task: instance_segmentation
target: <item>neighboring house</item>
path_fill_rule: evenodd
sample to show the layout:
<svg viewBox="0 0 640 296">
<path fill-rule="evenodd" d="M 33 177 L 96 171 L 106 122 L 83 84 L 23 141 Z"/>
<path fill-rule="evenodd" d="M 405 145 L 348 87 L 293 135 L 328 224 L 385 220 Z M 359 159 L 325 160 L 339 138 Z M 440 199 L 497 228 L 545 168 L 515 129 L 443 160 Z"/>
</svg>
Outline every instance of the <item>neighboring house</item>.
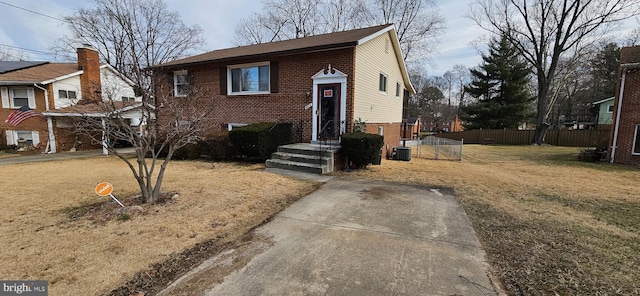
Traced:
<svg viewBox="0 0 640 296">
<path fill-rule="evenodd" d="M 640 165 L 640 46 L 633 47 L 626 47 L 621 49 L 621 62 L 618 73 L 618 80 L 613 111 L 613 127 L 610 139 L 609 157 L 610 163 L 631 164 Z"/>
<path fill-rule="evenodd" d="M 415 140 L 420 138 L 420 135 L 421 121 L 419 117 L 408 117 L 406 121 L 406 132 L 403 131 L 401 137 L 411 140 Z"/>
<path fill-rule="evenodd" d="M 32 146 L 45 149 L 45 153 L 54 153 L 60 150 L 67 150 L 91 147 L 100 147 L 99 143 L 83 143 L 73 132 L 72 117 L 82 115 L 77 113 L 76 104 L 98 99 L 112 99 L 128 102 L 141 100 L 135 98 L 132 82 L 108 65 L 100 65 L 97 51 L 89 47 L 77 48 L 78 63 L 22 62 L 0 62 L 0 94 L 2 105 L 0 111 L 0 130 L 7 145 Z"/>
<path fill-rule="evenodd" d="M 614 97 L 611 97 L 606 99 L 600 100 L 592 103 L 593 106 L 598 106 L 598 110 L 597 129 L 609 129 L 613 121 Z"/>
<path fill-rule="evenodd" d="M 444 118 L 426 121 L 422 123 L 422 130 L 434 133 L 447 132 L 460 132 L 464 130 L 462 122 L 457 114 L 453 116 L 448 118 Z"/>
<path fill-rule="evenodd" d="M 366 123 L 367 132 L 384 135 L 387 149 L 399 145 L 403 116 L 403 103 L 408 95 L 415 92 L 410 82 L 393 24 L 373 27 L 282 41 L 217 50 L 155 66 L 153 70 L 165 76 L 156 83 L 166 83 L 174 100 L 184 96 L 189 88 L 206 89 L 210 94 L 205 107 L 210 110 L 210 132 L 258 122 L 288 122 L 293 123 L 298 135 L 297 141 L 309 143 L 338 142 L 341 134 L 352 131 L 355 119 Z"/>
</svg>

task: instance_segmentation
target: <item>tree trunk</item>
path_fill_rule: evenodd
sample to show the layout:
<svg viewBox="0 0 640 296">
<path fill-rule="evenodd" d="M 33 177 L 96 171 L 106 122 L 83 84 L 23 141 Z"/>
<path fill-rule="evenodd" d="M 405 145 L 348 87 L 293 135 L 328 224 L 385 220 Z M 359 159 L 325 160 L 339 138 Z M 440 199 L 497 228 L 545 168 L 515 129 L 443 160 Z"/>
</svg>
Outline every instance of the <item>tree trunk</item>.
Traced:
<svg viewBox="0 0 640 296">
<path fill-rule="evenodd" d="M 539 71 L 538 78 L 538 95 L 536 125 L 536 129 L 533 137 L 532 144 L 537 145 L 541 145 L 544 143 L 544 139 L 547 130 L 549 126 L 547 122 L 547 108 L 548 98 L 547 98 L 550 85 L 550 81 L 546 79 Z"/>
</svg>

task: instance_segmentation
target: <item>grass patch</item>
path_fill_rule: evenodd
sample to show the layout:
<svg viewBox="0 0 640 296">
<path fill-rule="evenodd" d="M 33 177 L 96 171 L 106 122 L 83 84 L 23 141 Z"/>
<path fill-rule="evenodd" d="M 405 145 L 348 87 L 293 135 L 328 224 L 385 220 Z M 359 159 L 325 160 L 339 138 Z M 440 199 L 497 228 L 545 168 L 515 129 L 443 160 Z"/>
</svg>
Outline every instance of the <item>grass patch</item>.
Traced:
<svg viewBox="0 0 640 296">
<path fill-rule="evenodd" d="M 465 145 L 463 161 L 439 161 L 415 158 L 408 162 L 384 160 L 382 165 L 350 173 L 337 173 L 348 178 L 364 178 L 453 188 L 456 194 L 460 198 L 493 268 L 509 295 L 585 295 L 640 294 L 640 227 L 640 169 L 601 163 L 587 163 L 576 160 L 580 149 L 568 147 L 538 146 L 503 146 Z"/>
<path fill-rule="evenodd" d="M 157 288 L 157 282 L 150 279 L 149 274 L 160 272 L 151 270 L 150 266 L 164 266 L 164 262 L 189 249 L 192 255 L 204 241 L 208 245 L 224 244 L 240 238 L 249 230 L 264 222 L 291 202 L 316 189 L 318 184 L 262 172 L 263 165 L 253 165 L 191 161 L 173 162 L 167 167 L 162 190 L 169 192 L 180 192 L 180 196 L 170 204 L 142 205 L 143 211 L 127 211 L 128 219 L 121 215 L 120 207 L 108 197 L 99 197 L 94 192 L 95 185 L 108 180 L 114 187 L 114 194 L 128 207 L 135 204 L 138 187 L 127 166 L 118 158 L 100 156 L 91 158 L 0 166 L 0 239 L 0 275 L 5 279 L 36 279 L 49 280 L 50 295 L 92 295 L 105 294 L 123 285 L 144 271 L 145 286 Z M 177 260 L 168 270 L 188 270 L 196 260 Z M 164 276 L 162 284 L 174 279 Z M 204 253 L 197 258 L 208 258 Z M 141 287 L 134 283 L 131 287 Z"/>
</svg>

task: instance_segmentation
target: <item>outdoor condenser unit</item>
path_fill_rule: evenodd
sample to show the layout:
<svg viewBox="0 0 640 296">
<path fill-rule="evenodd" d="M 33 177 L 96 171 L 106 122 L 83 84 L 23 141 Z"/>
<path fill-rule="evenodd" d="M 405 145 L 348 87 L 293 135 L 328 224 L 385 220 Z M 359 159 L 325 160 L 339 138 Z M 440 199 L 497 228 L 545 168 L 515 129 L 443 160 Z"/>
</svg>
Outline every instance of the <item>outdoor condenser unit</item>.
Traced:
<svg viewBox="0 0 640 296">
<path fill-rule="evenodd" d="M 397 146 L 398 147 L 393 147 L 392 152 L 392 159 L 395 160 L 402 160 L 407 161 L 411 160 L 411 147 L 407 147 Z"/>
</svg>

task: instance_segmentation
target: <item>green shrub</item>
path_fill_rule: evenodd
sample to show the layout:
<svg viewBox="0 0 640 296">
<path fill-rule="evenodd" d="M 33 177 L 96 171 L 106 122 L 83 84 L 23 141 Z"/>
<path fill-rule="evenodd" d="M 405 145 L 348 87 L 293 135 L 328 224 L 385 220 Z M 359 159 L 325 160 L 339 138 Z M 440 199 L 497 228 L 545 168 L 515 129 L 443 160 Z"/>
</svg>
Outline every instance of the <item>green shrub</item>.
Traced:
<svg viewBox="0 0 640 296">
<path fill-rule="evenodd" d="M 234 153 L 229 136 L 229 132 L 225 132 L 214 136 L 208 137 L 204 140 L 198 142 L 199 157 L 211 160 L 217 160 L 219 161 L 228 160 L 234 157 Z"/>
<path fill-rule="evenodd" d="M 15 145 L 12 145 L 0 144 L 0 151 L 5 151 L 5 150 L 9 151 L 13 151 L 18 149 L 19 148 Z"/>
<path fill-rule="evenodd" d="M 233 157 L 234 153 L 230 141 L 228 132 L 225 132 L 206 137 L 194 144 L 189 144 L 175 151 L 172 158 L 176 160 L 192 160 L 196 159 L 219 160 L 227 160 Z M 165 152 L 164 156 L 166 156 Z"/>
<path fill-rule="evenodd" d="M 229 136 L 237 157 L 242 157 L 248 160 L 263 161 L 270 158 L 271 154 L 276 151 L 278 146 L 291 143 L 292 132 L 292 123 L 260 123 L 236 128 L 229 132 Z"/>
<path fill-rule="evenodd" d="M 376 158 L 380 157 L 381 149 L 384 144 L 384 137 L 379 135 L 357 132 L 353 133 L 346 133 L 342 135 L 340 154 L 346 156 L 351 168 L 359 169 L 360 168 L 365 168 L 368 164 L 376 162 Z"/>
</svg>

